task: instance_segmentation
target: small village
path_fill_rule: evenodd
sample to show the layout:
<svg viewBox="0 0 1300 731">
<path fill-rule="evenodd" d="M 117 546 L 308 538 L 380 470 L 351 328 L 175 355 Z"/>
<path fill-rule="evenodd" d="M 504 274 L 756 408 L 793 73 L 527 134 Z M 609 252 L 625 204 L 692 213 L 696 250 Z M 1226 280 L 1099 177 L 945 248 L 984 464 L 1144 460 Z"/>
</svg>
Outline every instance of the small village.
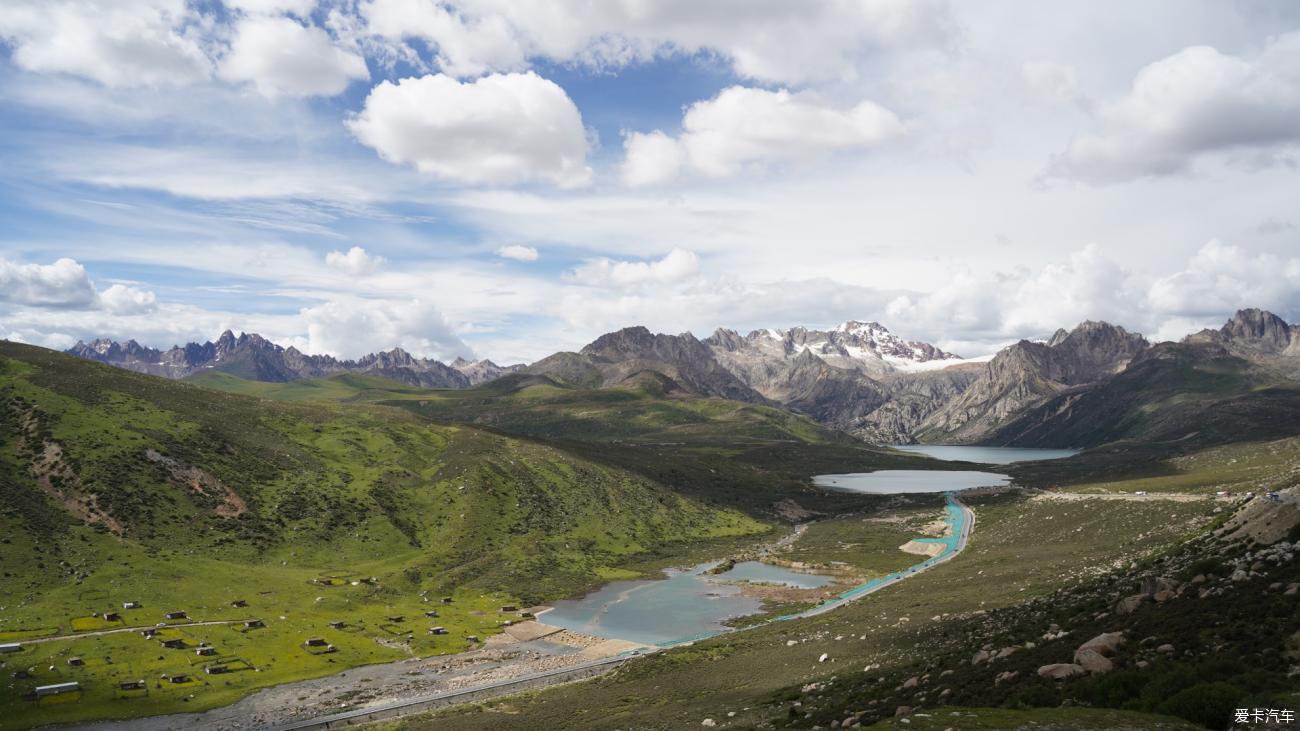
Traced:
<svg viewBox="0 0 1300 731">
<path fill-rule="evenodd" d="M 0 614 L 0 686 L 8 696 L 22 698 L 23 706 L 45 718 L 82 716 L 75 707 L 87 704 L 98 706 L 97 716 L 116 717 L 136 715 L 125 706 L 143 699 L 204 707 L 220 704 L 226 690 L 254 684 L 241 681 L 241 676 L 294 669 L 295 679 L 333 674 L 359 664 L 455 654 L 481 647 L 504 629 L 535 619 L 532 610 L 484 596 L 416 596 L 378 606 L 357 600 L 382 589 L 380 579 L 325 576 L 308 581 L 310 587 L 357 593 L 343 602 L 358 608 L 327 619 L 315 611 L 310 619 L 283 614 L 282 602 L 235 597 L 217 606 L 194 609 L 170 607 L 160 612 L 139 598 L 117 601 L 112 608 L 70 618 L 60 628 L 38 631 L 8 627 Z M 327 603 L 325 596 L 312 599 L 313 610 Z"/>
</svg>

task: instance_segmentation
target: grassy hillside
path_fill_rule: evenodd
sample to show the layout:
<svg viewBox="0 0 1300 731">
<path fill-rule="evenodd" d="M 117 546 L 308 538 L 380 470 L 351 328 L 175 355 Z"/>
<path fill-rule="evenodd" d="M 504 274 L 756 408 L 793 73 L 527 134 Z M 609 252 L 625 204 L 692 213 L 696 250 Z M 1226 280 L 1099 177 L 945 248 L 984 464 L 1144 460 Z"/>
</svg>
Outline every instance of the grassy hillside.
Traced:
<svg viewBox="0 0 1300 731">
<path fill-rule="evenodd" d="M 460 708 L 391 725 L 393 730 L 553 728 L 688 728 L 711 718 L 717 728 L 827 728 L 851 718 L 870 728 L 984 729 L 991 728 L 1226 728 L 1234 707 L 1294 708 L 1300 685 L 1289 673 L 1300 651 L 1294 590 L 1300 583 L 1300 565 L 1291 552 L 1300 537 L 1294 507 L 1256 500 L 1234 515 L 1237 504 L 1208 500 L 1131 499 L 1148 482 L 1113 480 L 1072 488 L 1075 493 L 1129 493 L 1123 500 L 1110 496 L 1010 495 L 971 500 L 978 522 L 968 550 L 948 563 L 822 617 L 780 623 L 671 650 L 590 683 Z M 1236 465 L 1256 484 L 1294 484 L 1297 478 L 1296 439 L 1204 450 L 1176 461 L 1185 479 L 1209 486 Z M 1069 662 L 1076 647 L 1105 631 L 1126 633 L 1110 673 L 1051 682 L 1036 675 L 1042 665 Z M 1126 615 L 1115 610 L 1117 600 L 1135 594 L 1145 576 L 1161 576 L 1181 591 L 1162 603 L 1148 600 Z M 1264 550 L 1257 532 L 1239 533 L 1242 516 L 1292 543 Z M 972 663 L 977 651 L 1013 648 L 995 662 Z M 901 706 L 917 709 L 915 714 L 894 717 Z"/>
<path fill-rule="evenodd" d="M 437 426 L 409 411 L 368 403 L 287 403 L 226 394 L 90 363 L 39 348 L 0 342 L 0 568 L 6 588 L 0 603 L 0 640 L 73 637 L 30 646 L 20 657 L 5 657 L 8 667 L 33 667 L 30 679 L 5 676 L 0 708 L 19 725 L 83 718 L 151 714 L 225 704 L 259 686 L 336 672 L 349 665 L 459 650 L 500 627 L 499 607 L 568 595 L 651 557 L 686 553 L 711 540 L 757 539 L 771 529 L 743 513 L 689 498 L 652 479 L 541 444 L 462 426 Z M 266 629 L 218 625 L 171 629 L 189 648 L 159 652 L 157 642 L 129 632 L 90 637 L 88 631 L 153 625 L 174 609 L 187 610 L 191 621 L 263 619 Z M 48 705 L 19 700 L 32 686 L 69 679 L 82 680 L 87 690 L 75 703 Z M 148 701 L 119 703 L 115 682 L 149 678 Z M 322 655 L 301 645 L 310 636 L 325 636 L 337 651 Z M 218 648 L 216 657 L 196 656 L 193 650 L 205 639 Z M 154 682 L 162 675 L 192 674 L 193 683 Z M 221 677 L 202 673 L 212 662 L 235 668 Z M 451 634 L 435 637 L 424 633 L 432 623 L 447 626 Z M 141 601 L 143 609 L 121 610 L 124 601 Z M 428 621 L 422 614 L 435 608 L 442 616 Z"/>
<path fill-rule="evenodd" d="M 564 386 L 545 376 L 514 374 L 472 389 L 420 389 L 377 378 L 343 375 L 323 379 L 278 383 L 246 381 L 227 374 L 207 373 L 191 378 L 190 382 L 224 391 L 286 401 L 323 400 L 382 403 L 401 406 L 438 421 L 466 422 L 514 433 L 557 439 L 648 442 L 718 440 L 737 442 L 744 439 L 757 443 L 777 441 L 820 443 L 848 443 L 845 437 L 806 418 L 777 409 L 721 399 L 701 398 L 679 390 L 667 378 L 639 378 L 622 387 L 587 389 Z"/>
<path fill-rule="evenodd" d="M 352 376 L 279 384 L 249 382 L 216 374 L 204 374 L 193 382 L 227 391 L 289 401 L 319 398 L 350 404 L 378 404 L 397 407 L 439 423 L 461 423 L 542 442 L 589 460 L 632 472 L 708 503 L 735 507 L 764 519 L 792 516 L 791 507 L 830 514 L 867 508 L 880 500 L 871 496 L 828 492 L 810 487 L 810 477 L 817 474 L 888 468 L 952 469 L 954 464 L 868 445 L 797 415 L 774 408 L 687 394 L 662 377 L 644 377 L 620 387 L 589 389 L 562 386 L 544 375 L 514 374 L 473 389 L 417 389 L 379 379 L 359 379 Z"/>
</svg>

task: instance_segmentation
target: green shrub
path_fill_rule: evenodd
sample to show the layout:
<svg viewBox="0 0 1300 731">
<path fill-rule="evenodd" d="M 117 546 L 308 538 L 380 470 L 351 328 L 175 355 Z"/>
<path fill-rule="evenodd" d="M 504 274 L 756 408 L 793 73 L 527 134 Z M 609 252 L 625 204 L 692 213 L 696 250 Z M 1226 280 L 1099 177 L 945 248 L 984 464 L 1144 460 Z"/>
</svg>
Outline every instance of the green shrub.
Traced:
<svg viewBox="0 0 1300 731">
<path fill-rule="evenodd" d="M 1247 693 L 1234 685 L 1221 682 L 1201 683 L 1185 688 L 1167 699 L 1154 710 L 1160 713 L 1176 716 L 1212 729 L 1222 729 L 1227 727 L 1232 720 L 1234 711 Z"/>
</svg>

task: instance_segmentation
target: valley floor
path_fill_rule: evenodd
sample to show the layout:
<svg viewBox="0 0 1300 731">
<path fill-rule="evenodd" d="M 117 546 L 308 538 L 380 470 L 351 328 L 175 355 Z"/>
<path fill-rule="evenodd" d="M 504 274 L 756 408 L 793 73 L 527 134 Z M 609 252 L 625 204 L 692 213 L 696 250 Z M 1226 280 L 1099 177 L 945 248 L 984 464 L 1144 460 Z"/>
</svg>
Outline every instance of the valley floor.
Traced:
<svg viewBox="0 0 1300 731">
<path fill-rule="evenodd" d="M 59 727 L 72 731 L 228 731 L 282 726 L 302 719 L 315 718 L 363 707 L 375 707 L 412 698 L 493 685 L 526 676 L 575 666 L 641 649 L 634 643 L 583 635 L 535 622 L 524 622 L 488 639 L 482 648 L 453 655 L 417 658 L 350 669 L 338 674 L 263 689 L 231 705 L 195 714 L 178 714 Z"/>
</svg>

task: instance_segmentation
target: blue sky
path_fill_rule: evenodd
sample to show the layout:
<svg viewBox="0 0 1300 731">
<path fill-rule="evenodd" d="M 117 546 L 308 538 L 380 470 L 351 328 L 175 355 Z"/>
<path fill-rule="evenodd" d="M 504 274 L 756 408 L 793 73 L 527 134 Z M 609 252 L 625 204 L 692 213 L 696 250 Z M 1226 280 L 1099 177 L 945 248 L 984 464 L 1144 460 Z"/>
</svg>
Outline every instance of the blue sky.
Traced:
<svg viewBox="0 0 1300 731">
<path fill-rule="evenodd" d="M 57 347 L 100 335 L 160 345 L 215 337 L 223 328 L 259 332 L 285 345 L 348 356 L 398 346 L 432 357 L 479 356 L 513 363 L 580 346 L 603 332 L 636 323 L 672 333 L 878 320 L 901 334 L 973 356 L 1089 318 L 1111 320 L 1164 339 L 1219 322 L 1239 306 L 1263 306 L 1300 320 L 1300 234 L 1294 208 L 1300 159 L 1300 11 L 1289 3 L 1103 2 L 1062 12 L 1029 2 L 953 3 L 936 0 L 817 0 L 807 3 L 528 3 L 509 0 L 151 0 L 105 5 L 84 0 L 12 0 L 0 14 L 0 336 Z"/>
</svg>

